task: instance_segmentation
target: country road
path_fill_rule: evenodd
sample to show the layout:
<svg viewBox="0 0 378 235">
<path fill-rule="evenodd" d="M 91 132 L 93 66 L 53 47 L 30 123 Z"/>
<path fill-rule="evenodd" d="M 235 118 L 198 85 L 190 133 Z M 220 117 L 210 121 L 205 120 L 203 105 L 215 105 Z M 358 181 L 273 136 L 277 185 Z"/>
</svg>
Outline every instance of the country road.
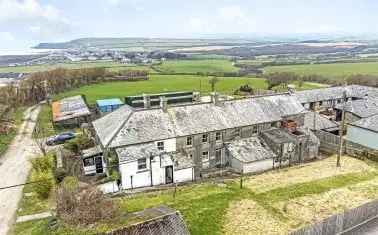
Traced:
<svg viewBox="0 0 378 235">
<path fill-rule="evenodd" d="M 38 155 L 39 154 L 39 150 L 32 139 L 32 135 L 38 115 L 40 111 L 40 106 L 33 106 L 25 111 L 24 116 L 25 120 L 21 126 L 17 135 L 11 144 L 8 150 L 4 155 L 0 157 L 0 188 L 12 185 L 22 184 L 26 182 L 31 166 L 29 159 Z M 22 191 L 23 187 L 16 187 L 14 188 L 0 190 L 0 235 L 6 235 L 15 219 L 15 215 L 17 210 L 17 206 L 22 196 Z"/>
</svg>

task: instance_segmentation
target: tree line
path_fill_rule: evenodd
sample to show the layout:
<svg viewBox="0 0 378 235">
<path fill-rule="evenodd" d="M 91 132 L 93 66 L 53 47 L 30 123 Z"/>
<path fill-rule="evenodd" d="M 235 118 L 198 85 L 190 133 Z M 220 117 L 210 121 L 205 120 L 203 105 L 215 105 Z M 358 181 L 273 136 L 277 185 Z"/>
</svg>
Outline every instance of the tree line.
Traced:
<svg viewBox="0 0 378 235">
<path fill-rule="evenodd" d="M 34 104 L 46 99 L 48 97 L 65 91 L 101 81 L 105 78 L 106 74 L 105 68 L 96 68 L 70 69 L 59 68 L 49 71 L 33 73 L 27 78 L 17 83 L 12 83 L 0 89 L 0 103 L 1 103 L 13 106 Z"/>
</svg>

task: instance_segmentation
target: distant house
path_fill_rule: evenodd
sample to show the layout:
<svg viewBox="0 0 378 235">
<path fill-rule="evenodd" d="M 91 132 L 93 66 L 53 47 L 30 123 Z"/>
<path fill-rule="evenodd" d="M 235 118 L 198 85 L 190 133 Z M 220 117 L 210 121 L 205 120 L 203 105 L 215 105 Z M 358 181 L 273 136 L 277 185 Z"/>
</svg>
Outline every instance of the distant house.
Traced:
<svg viewBox="0 0 378 235">
<path fill-rule="evenodd" d="M 91 112 L 90 112 L 83 96 L 79 95 L 77 96 L 69 97 L 52 103 L 52 108 L 53 120 L 54 124 L 62 126 L 71 127 L 79 127 L 83 123 L 87 123 L 90 119 Z"/>
<path fill-rule="evenodd" d="M 348 125 L 347 136 L 347 140 L 373 149 L 378 150 L 378 115 L 375 115 L 370 117 L 361 119 L 361 120 L 351 123 Z"/>
<path fill-rule="evenodd" d="M 119 108 L 119 107 L 123 105 L 123 103 L 120 99 L 116 98 L 112 99 L 108 99 L 98 100 L 96 101 L 96 105 L 98 109 L 101 113 L 107 113 L 112 112 Z"/>
</svg>

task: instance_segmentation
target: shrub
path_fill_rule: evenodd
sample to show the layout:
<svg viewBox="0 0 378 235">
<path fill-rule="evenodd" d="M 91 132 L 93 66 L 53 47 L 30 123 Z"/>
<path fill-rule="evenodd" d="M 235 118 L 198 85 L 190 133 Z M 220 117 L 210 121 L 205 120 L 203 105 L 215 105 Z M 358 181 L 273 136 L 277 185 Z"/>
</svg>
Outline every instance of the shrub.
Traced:
<svg viewBox="0 0 378 235">
<path fill-rule="evenodd" d="M 57 191 L 57 216 L 66 223 L 73 225 L 89 225 L 101 221 L 115 219 L 119 212 L 118 208 L 110 198 L 108 198 L 94 186 L 79 187 L 76 178 L 72 177 L 66 177 L 61 184 Z"/>
<path fill-rule="evenodd" d="M 51 154 L 47 154 L 47 155 L 36 158 L 31 160 L 32 168 L 37 172 L 46 172 L 50 171 L 53 167 L 54 163 L 54 156 Z"/>
<path fill-rule="evenodd" d="M 93 147 L 94 145 L 93 141 L 85 135 L 81 134 L 76 137 L 76 138 L 69 141 L 64 144 L 64 148 L 65 148 L 77 154 L 81 151 L 88 148 Z"/>
<path fill-rule="evenodd" d="M 63 180 L 67 175 L 67 171 L 63 168 L 57 168 L 54 172 L 54 176 L 55 180 L 57 183 L 61 183 Z"/>
<path fill-rule="evenodd" d="M 37 193 L 38 197 L 42 199 L 46 199 L 49 197 L 51 190 L 52 189 L 54 185 L 54 181 L 53 180 L 50 172 L 37 171 L 32 174 L 32 181 L 37 183 L 34 183 L 33 186 L 33 190 Z"/>
</svg>

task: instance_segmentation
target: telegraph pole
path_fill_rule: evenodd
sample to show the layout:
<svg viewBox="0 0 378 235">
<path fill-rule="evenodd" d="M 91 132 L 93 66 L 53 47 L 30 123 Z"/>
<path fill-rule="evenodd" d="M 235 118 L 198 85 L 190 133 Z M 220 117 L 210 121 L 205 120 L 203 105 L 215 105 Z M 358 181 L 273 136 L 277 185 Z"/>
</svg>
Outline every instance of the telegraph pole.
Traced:
<svg viewBox="0 0 378 235">
<path fill-rule="evenodd" d="M 339 131 L 339 149 L 337 157 L 337 162 L 336 166 L 338 167 L 341 167 L 340 161 L 342 153 L 343 153 L 343 135 L 345 123 L 345 113 L 346 99 L 346 90 L 344 90 L 343 93 L 343 101 L 342 112 L 342 116 L 341 125 Z"/>
</svg>

